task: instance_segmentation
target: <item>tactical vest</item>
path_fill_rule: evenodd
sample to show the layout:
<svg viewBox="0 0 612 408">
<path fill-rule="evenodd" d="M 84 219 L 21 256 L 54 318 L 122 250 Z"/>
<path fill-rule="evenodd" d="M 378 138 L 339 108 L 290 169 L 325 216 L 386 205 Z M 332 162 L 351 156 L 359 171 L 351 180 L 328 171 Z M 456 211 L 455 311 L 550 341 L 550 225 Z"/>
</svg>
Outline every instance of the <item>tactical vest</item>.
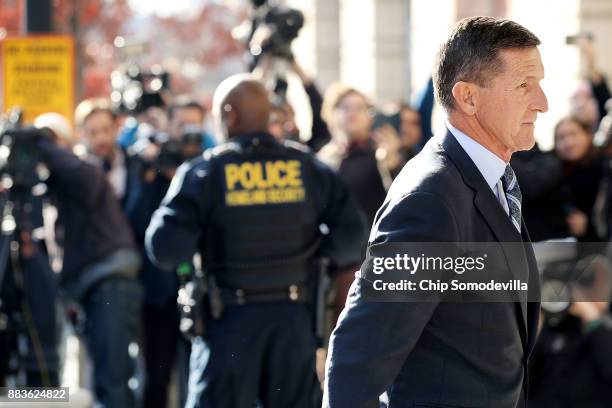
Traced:
<svg viewBox="0 0 612 408">
<path fill-rule="evenodd" d="M 252 290 L 272 290 L 305 283 L 313 270 L 313 258 L 320 242 L 319 215 L 315 198 L 316 190 L 313 157 L 291 142 L 280 144 L 267 134 L 250 138 L 247 144 L 230 143 L 211 150 L 209 159 L 213 206 L 210 219 L 206 222 L 210 226 L 202 244 L 204 265 L 215 277 L 218 285 L 226 288 Z"/>
</svg>

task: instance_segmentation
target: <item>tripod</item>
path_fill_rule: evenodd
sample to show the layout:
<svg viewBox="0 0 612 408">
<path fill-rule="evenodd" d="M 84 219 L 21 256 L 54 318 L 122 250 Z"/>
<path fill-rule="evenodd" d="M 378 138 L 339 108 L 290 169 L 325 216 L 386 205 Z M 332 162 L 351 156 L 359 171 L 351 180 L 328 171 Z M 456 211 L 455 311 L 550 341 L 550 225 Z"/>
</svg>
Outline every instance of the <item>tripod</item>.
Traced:
<svg viewBox="0 0 612 408">
<path fill-rule="evenodd" d="M 33 279 L 27 277 L 27 264 L 36 268 L 36 262 L 47 262 L 46 258 L 32 239 L 33 224 L 32 217 L 35 206 L 30 192 L 23 189 L 12 189 L 1 192 L 0 205 L 2 212 L 2 233 L 0 237 L 0 356 L 0 386 L 57 386 L 58 380 L 57 370 L 50 370 L 43 343 L 49 343 L 47 338 L 41 339 L 39 327 L 32 305 L 34 301 L 45 301 L 44 295 L 37 299 L 33 298 L 34 293 L 29 293 L 29 285 Z M 27 362 L 34 356 L 34 367 Z M 36 269 L 35 274 L 42 271 Z M 44 309 L 49 305 L 42 305 Z M 55 306 L 52 300 L 51 306 Z"/>
</svg>

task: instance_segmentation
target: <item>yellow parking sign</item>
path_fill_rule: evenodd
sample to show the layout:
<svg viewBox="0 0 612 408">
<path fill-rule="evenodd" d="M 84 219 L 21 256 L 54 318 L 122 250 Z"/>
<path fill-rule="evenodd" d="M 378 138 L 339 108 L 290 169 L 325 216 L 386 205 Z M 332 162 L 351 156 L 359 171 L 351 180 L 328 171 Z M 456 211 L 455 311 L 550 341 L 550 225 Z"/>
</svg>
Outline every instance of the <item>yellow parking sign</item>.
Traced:
<svg viewBox="0 0 612 408">
<path fill-rule="evenodd" d="M 24 123 L 32 123 L 35 117 L 46 112 L 55 112 L 63 115 L 71 121 L 74 107 L 74 42 L 71 36 L 42 35 L 36 36 L 6 38 L 1 43 L 1 50 L 3 85 L 3 109 L 6 111 L 18 106 L 24 110 Z"/>
</svg>

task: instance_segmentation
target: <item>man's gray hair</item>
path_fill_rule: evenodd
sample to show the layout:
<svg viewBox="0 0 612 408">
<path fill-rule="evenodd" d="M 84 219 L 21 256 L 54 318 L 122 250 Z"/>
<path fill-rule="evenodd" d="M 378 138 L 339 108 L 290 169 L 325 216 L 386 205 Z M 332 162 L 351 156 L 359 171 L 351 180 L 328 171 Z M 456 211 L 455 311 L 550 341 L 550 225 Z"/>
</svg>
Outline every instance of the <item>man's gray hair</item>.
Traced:
<svg viewBox="0 0 612 408">
<path fill-rule="evenodd" d="M 483 87 L 489 86 L 490 80 L 497 74 L 503 72 L 504 68 L 503 62 L 497 52 L 504 49 L 534 47 L 540 44 L 540 40 L 529 30 L 517 23 L 510 20 L 491 17 L 469 17 L 458 22 L 452 31 L 448 39 L 440 48 L 434 68 L 433 77 L 435 93 L 440 103 L 448 113 L 454 108 L 454 100 L 452 90 L 454 84 L 460 81 L 471 82 Z"/>
</svg>

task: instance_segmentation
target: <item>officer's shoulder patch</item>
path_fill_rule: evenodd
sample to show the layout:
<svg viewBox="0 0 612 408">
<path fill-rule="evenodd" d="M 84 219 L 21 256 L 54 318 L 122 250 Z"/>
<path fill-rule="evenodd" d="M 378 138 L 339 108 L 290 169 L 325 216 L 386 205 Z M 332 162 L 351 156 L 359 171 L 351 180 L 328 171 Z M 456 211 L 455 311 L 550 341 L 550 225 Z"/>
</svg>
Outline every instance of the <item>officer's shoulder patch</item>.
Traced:
<svg viewBox="0 0 612 408">
<path fill-rule="evenodd" d="M 295 150 L 299 151 L 303 153 L 310 153 L 312 152 L 310 148 L 304 144 L 302 143 L 291 140 L 285 140 L 284 142 L 283 140 L 283 145 L 287 148 L 291 150 Z"/>
<path fill-rule="evenodd" d="M 216 157 L 222 156 L 233 153 L 239 153 L 242 149 L 240 145 L 236 143 L 232 142 L 228 142 L 208 149 L 203 153 L 204 160 L 209 160 Z"/>
</svg>

